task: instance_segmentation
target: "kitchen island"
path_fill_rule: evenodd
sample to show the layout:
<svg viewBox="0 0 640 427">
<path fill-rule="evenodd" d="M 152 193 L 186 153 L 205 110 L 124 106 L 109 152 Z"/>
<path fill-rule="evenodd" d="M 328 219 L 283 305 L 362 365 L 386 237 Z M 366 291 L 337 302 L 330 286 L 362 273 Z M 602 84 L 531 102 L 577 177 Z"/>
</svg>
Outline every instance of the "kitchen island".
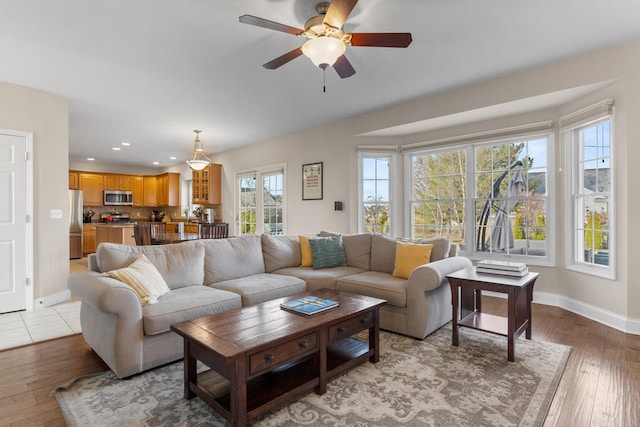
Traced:
<svg viewBox="0 0 640 427">
<path fill-rule="evenodd" d="M 134 232 L 134 224 L 130 223 L 101 223 L 99 224 L 95 224 L 96 232 L 96 244 L 98 245 L 104 242 L 131 245 L 136 246 Z"/>
</svg>

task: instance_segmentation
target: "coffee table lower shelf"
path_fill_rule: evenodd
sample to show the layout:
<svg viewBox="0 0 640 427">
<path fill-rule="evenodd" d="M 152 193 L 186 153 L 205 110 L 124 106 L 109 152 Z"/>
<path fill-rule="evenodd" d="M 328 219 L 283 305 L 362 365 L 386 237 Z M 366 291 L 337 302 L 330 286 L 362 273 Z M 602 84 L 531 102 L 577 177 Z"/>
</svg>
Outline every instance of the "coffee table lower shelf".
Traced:
<svg viewBox="0 0 640 427">
<path fill-rule="evenodd" d="M 292 397 L 300 395 L 319 387 L 320 383 L 319 373 L 317 367 L 317 353 L 301 360 L 284 365 L 247 382 L 247 411 L 248 419 L 253 419 L 273 410 L 290 401 Z M 231 417 L 231 409 L 230 382 L 212 369 L 208 369 L 197 375 L 197 383 L 189 383 L 189 389 L 229 421 Z M 361 363 L 374 355 L 374 349 L 369 349 L 369 342 L 350 337 L 327 346 L 327 378 L 331 378 L 348 369 Z"/>
</svg>

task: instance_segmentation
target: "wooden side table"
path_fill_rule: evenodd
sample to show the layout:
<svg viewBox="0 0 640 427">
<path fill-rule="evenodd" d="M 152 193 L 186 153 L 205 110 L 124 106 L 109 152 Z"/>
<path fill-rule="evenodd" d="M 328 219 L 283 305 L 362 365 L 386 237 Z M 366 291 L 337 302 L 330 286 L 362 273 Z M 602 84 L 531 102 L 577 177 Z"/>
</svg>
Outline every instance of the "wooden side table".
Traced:
<svg viewBox="0 0 640 427">
<path fill-rule="evenodd" d="M 469 268 L 447 275 L 451 287 L 453 312 L 452 317 L 452 346 L 458 346 L 458 327 L 463 326 L 508 337 L 508 361 L 514 361 L 514 343 L 516 338 L 526 331 L 526 338 L 531 339 L 532 322 L 531 317 L 531 306 L 534 285 L 539 273 L 529 273 L 522 278 L 489 274 L 477 273 L 474 266 Z M 483 290 L 508 294 L 508 310 L 507 317 L 496 316 L 481 312 L 481 294 Z"/>
</svg>

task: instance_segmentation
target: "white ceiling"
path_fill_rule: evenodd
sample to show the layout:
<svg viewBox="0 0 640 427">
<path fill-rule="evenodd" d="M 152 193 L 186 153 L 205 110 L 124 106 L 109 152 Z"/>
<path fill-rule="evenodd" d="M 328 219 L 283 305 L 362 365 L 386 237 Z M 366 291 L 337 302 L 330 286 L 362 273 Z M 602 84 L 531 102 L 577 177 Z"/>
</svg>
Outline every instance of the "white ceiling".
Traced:
<svg viewBox="0 0 640 427">
<path fill-rule="evenodd" d="M 452 88 L 640 38 L 640 1 L 629 0 L 360 0 L 343 28 L 348 32 L 412 32 L 414 42 L 406 49 L 349 47 L 346 54 L 357 73 L 349 79 L 340 79 L 333 70 L 326 70 L 327 93 L 322 93 L 322 72 L 303 56 L 276 70 L 264 70 L 262 64 L 301 45 L 305 40 L 283 33 L 238 23 L 239 15 L 250 14 L 299 28 L 314 14 L 315 0 L 20 0 L 0 0 L 0 81 L 42 89 L 64 98 L 70 105 L 70 159 L 95 158 L 98 162 L 149 166 L 153 160 L 165 166 L 187 160 L 193 149 L 193 129 L 202 129 L 201 138 L 207 151 L 222 151 L 381 108 Z M 125 140 L 132 145 L 117 152 L 111 150 Z M 372 134 L 390 134 L 395 131 L 371 129 Z M 399 131 L 424 129 L 418 124 Z"/>
</svg>

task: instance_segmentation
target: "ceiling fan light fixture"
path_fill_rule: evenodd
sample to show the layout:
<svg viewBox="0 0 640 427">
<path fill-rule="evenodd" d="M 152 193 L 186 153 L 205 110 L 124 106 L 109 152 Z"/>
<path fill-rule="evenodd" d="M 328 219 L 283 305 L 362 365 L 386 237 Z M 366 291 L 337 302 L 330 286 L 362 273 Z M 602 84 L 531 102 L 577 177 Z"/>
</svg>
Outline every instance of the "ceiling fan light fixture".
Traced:
<svg viewBox="0 0 640 427">
<path fill-rule="evenodd" d="M 328 66 L 333 66 L 337 59 L 345 53 L 346 49 L 345 43 L 341 40 L 333 37 L 323 36 L 308 40 L 302 47 L 303 54 L 309 58 L 317 66 L 321 68 L 325 68 Z"/>
<path fill-rule="evenodd" d="M 192 170 L 200 171 L 210 164 L 210 160 L 209 160 L 204 153 L 203 145 L 199 138 L 199 133 L 203 131 L 200 130 L 194 130 L 196 136 L 194 146 L 194 151 L 192 159 L 185 161 Z"/>
</svg>

